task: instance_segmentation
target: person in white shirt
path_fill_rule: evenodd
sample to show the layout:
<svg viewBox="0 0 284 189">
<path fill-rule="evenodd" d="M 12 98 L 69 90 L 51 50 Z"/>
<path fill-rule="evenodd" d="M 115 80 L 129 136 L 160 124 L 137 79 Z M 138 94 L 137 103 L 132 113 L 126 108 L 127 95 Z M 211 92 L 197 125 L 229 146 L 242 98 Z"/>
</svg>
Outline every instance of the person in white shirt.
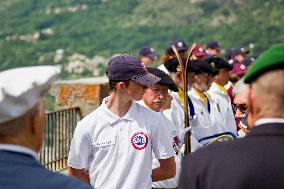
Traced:
<svg viewBox="0 0 284 189">
<path fill-rule="evenodd" d="M 212 76 L 219 72 L 209 64 L 203 60 L 194 60 L 190 62 L 200 69 L 200 71 L 195 73 L 195 81 L 192 88 L 188 93 L 192 100 L 197 117 L 197 121 L 192 126 L 195 136 L 202 145 L 206 144 L 215 139 L 221 134 L 222 134 L 225 127 L 224 125 L 221 113 L 219 112 L 216 104 L 212 98 L 206 92 L 210 87 L 212 82 L 211 81 Z"/>
<path fill-rule="evenodd" d="M 167 118 L 172 121 L 177 129 L 179 137 L 182 141 L 183 144 L 184 134 L 189 131 L 188 130 L 184 128 L 184 109 L 183 105 L 184 101 L 183 88 L 183 83 L 182 78 L 181 71 L 179 67 L 178 59 L 175 57 L 170 59 L 164 63 L 165 68 L 167 69 L 171 77 L 179 88 L 179 92 L 171 92 L 173 99 L 171 103 L 171 108 L 163 111 L 163 113 Z M 188 87 L 189 91 L 191 87 L 195 80 L 195 76 L 194 72 L 197 71 L 196 66 L 195 68 L 193 64 L 188 65 L 187 73 L 188 71 L 187 77 Z M 190 137 L 191 145 L 191 150 L 192 152 L 196 150 L 200 147 L 202 146 L 202 145 L 198 143 L 193 133 L 192 133 Z M 197 121 L 193 106 L 193 104 L 189 102 L 189 112 L 190 124 Z M 183 58 L 182 60 L 184 64 L 186 60 Z M 187 94 L 187 97 L 190 101 L 190 98 Z M 181 150 L 183 153 L 183 148 Z"/>
<path fill-rule="evenodd" d="M 176 171 L 176 175 L 174 178 L 160 181 L 151 183 L 153 188 L 176 188 L 177 186 L 180 167 L 181 159 L 180 147 L 182 145 L 178 135 L 176 127 L 163 115 L 163 109 L 165 106 L 168 99 L 169 91 L 170 90 L 178 93 L 178 88 L 177 86 L 168 74 L 157 68 L 147 68 L 148 72 L 162 79 L 161 80 L 147 89 L 146 90 L 140 103 L 153 110 L 157 112 L 161 113 L 162 117 L 164 117 L 166 124 L 160 124 L 160 127 L 164 127 L 166 131 L 171 135 L 171 140 L 173 148 L 175 152 Z M 152 167 L 155 168 L 160 166 L 160 165 L 156 157 L 153 158 L 153 163 Z"/>
<path fill-rule="evenodd" d="M 141 62 L 135 57 L 128 55 L 121 55 L 113 58 L 108 62 L 107 75 L 109 79 L 110 92 L 110 96 L 104 99 L 100 107 L 88 115 L 78 123 L 71 144 L 68 160 L 68 174 L 90 183 L 95 188 L 104 188 L 127 189 L 131 188 L 144 189 L 148 189 L 152 187 L 152 182 L 171 178 L 175 176 L 175 163 L 170 135 L 163 131 L 163 127 L 159 127 L 164 121 L 160 114 L 146 108 L 134 101 L 140 101 L 147 87 L 157 83 L 160 79 L 147 71 Z M 160 162 L 160 166 L 152 170 L 152 151 Z"/>
<path fill-rule="evenodd" d="M 224 119 L 225 127 L 226 127 L 224 131 L 225 132 L 231 132 L 232 136 L 236 136 L 237 132 L 237 128 L 232 107 L 231 100 L 229 96 L 225 87 L 224 86 L 228 83 L 229 79 L 229 71 L 232 69 L 232 65 L 231 65 L 222 58 L 218 57 L 215 58 L 207 59 L 208 63 L 209 63 L 219 71 L 217 75 L 215 76 L 214 76 L 212 85 L 208 91 L 208 93 L 213 99 L 217 104 L 218 107 Z"/>
</svg>

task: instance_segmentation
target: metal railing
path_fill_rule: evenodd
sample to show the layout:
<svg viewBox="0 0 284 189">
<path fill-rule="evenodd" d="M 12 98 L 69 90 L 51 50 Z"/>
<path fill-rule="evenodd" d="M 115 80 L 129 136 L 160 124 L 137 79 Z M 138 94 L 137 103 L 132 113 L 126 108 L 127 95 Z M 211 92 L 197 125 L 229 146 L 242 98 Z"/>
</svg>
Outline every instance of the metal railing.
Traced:
<svg viewBox="0 0 284 189">
<path fill-rule="evenodd" d="M 82 115 L 80 109 L 81 108 L 74 108 L 66 109 L 47 113 L 46 120 L 45 137 L 39 156 L 39 160 L 44 166 L 50 170 L 55 171 L 61 171 L 67 168 L 67 159 L 70 145 L 71 141 L 77 122 L 82 119 Z"/>
</svg>

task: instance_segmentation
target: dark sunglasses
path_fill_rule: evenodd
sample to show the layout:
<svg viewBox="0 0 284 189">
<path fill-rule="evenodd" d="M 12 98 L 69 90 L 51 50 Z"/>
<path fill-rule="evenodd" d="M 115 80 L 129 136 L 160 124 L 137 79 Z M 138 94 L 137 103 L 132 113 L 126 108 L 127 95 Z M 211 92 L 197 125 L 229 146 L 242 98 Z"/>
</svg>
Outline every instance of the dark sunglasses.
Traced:
<svg viewBox="0 0 284 189">
<path fill-rule="evenodd" d="M 237 111 L 237 109 L 242 113 L 246 113 L 248 109 L 246 104 L 233 104 L 232 102 L 232 107 L 235 112 Z"/>
</svg>

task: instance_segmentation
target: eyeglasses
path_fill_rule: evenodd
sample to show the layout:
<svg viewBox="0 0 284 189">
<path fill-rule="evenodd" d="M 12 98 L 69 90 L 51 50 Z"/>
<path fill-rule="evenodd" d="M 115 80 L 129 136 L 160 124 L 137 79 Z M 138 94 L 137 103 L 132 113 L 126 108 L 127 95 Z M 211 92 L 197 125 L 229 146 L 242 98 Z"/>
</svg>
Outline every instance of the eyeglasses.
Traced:
<svg viewBox="0 0 284 189">
<path fill-rule="evenodd" d="M 246 104 L 233 104 L 232 102 L 232 107 L 235 112 L 237 111 L 237 109 L 242 113 L 246 113 L 248 109 Z"/>
<path fill-rule="evenodd" d="M 151 87 L 148 88 L 151 89 L 155 95 L 163 95 L 167 96 L 168 94 L 168 89 L 163 89 Z"/>
</svg>

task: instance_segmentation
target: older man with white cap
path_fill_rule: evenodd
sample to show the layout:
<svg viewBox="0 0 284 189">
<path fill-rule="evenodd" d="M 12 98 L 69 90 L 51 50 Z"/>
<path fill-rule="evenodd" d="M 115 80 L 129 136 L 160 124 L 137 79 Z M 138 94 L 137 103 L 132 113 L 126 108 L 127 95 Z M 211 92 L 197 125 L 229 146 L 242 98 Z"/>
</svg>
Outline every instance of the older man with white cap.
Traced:
<svg viewBox="0 0 284 189">
<path fill-rule="evenodd" d="M 45 123 L 45 115 L 43 101 L 42 97 L 52 83 L 56 78 L 60 71 L 57 67 L 51 66 L 37 66 L 33 67 L 17 68 L 4 71 L 0 73 L 0 166 L 0 182 L 1 188 L 17 189 L 22 188 L 27 188 L 31 189 L 36 188 L 92 188 L 73 178 L 46 170 L 37 160 L 37 154 L 39 151 L 42 143 Z"/>
</svg>

